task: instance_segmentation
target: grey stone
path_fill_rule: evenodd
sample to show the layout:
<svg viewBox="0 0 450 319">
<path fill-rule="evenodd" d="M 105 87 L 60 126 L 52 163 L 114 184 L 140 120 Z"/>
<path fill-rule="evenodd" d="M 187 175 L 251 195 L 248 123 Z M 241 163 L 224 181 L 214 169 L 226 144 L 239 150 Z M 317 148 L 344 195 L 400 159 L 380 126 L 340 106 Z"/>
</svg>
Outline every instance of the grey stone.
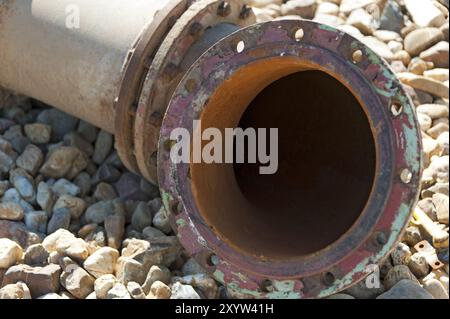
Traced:
<svg viewBox="0 0 450 319">
<path fill-rule="evenodd" d="M 21 136 L 20 137 L 16 137 L 11 140 L 11 144 L 15 152 L 16 151 L 18 153 L 23 153 L 27 146 L 31 143 L 29 139 L 27 137 Z"/>
<path fill-rule="evenodd" d="M 150 226 L 146 226 L 142 231 L 143 237 L 148 240 L 160 237 L 163 237 L 167 235 L 155 228 Z"/>
<path fill-rule="evenodd" d="M 16 125 L 15 124 L 15 122 L 11 120 L 3 118 L 0 118 L 0 134 L 2 134 L 12 126 Z"/>
<path fill-rule="evenodd" d="M 20 205 L 26 214 L 26 212 L 34 211 L 34 210 L 33 206 L 21 198 L 21 197 L 18 191 L 14 188 L 9 188 L 5 193 L 2 200 L 4 202 L 13 202 Z"/>
<path fill-rule="evenodd" d="M 120 198 L 124 200 L 146 201 L 150 200 L 147 194 L 141 190 L 140 183 L 140 177 L 134 174 L 130 173 L 124 173 L 120 178 L 117 183 L 113 184 Z"/>
<path fill-rule="evenodd" d="M 217 299 L 219 294 L 218 287 L 216 281 L 212 278 L 205 274 L 196 274 L 173 279 L 185 285 L 189 285 L 193 287 L 199 291 L 204 296 L 208 299 Z"/>
<path fill-rule="evenodd" d="M 116 276 L 121 283 L 126 284 L 132 281 L 137 282 L 142 285 L 145 279 L 146 270 L 141 262 L 132 258 L 123 256 L 118 259 L 116 270 Z"/>
<path fill-rule="evenodd" d="M 22 220 L 24 216 L 24 211 L 22 207 L 18 204 L 14 202 L 6 201 L 1 203 L 0 204 L 0 219 L 12 220 L 13 221 L 18 220 Z"/>
<path fill-rule="evenodd" d="M 170 298 L 171 299 L 201 299 L 199 295 L 192 286 L 188 285 L 184 285 L 179 282 L 175 282 L 177 283 L 174 283 L 171 290 L 172 290 L 172 294 Z"/>
<path fill-rule="evenodd" d="M 11 141 L 15 138 L 19 137 L 23 137 L 22 127 L 19 125 L 13 125 L 3 134 L 3 138 L 6 140 Z"/>
<path fill-rule="evenodd" d="M 392 261 L 394 266 L 401 265 L 407 265 L 409 262 L 411 258 L 411 251 L 409 247 L 406 244 L 399 242 L 396 247 L 392 252 L 391 255 Z"/>
<path fill-rule="evenodd" d="M 24 152 L 17 158 L 16 162 L 17 166 L 25 170 L 32 175 L 35 176 L 43 162 L 44 158 L 43 153 L 40 148 L 32 144 L 28 144 Z"/>
<path fill-rule="evenodd" d="M 78 123 L 78 119 L 56 109 L 50 108 L 52 109 L 47 109 L 41 112 L 38 116 L 36 122 L 50 125 L 52 129 L 52 141 L 57 141 L 62 139 L 64 135 L 70 132 L 75 130 Z"/>
<path fill-rule="evenodd" d="M 85 213 L 85 218 L 87 222 L 87 223 L 91 223 L 100 224 L 104 222 L 106 216 L 114 212 L 114 206 L 113 201 L 100 201 L 88 207 Z"/>
<path fill-rule="evenodd" d="M 37 191 L 36 200 L 41 209 L 47 212 L 47 213 L 51 213 L 52 211 L 54 202 L 53 193 L 51 189 L 48 184 L 44 182 L 40 182 L 38 185 Z"/>
<path fill-rule="evenodd" d="M 47 230 L 47 234 L 51 234 L 58 230 L 59 229 L 68 229 L 70 224 L 71 216 L 70 210 L 66 208 L 61 208 L 54 211 L 48 223 Z"/>
<path fill-rule="evenodd" d="M 94 291 L 94 286 L 95 278 L 90 275 L 90 274 L 68 257 L 64 257 L 62 261 L 63 267 L 63 272 L 61 275 L 60 281 L 62 286 L 75 297 L 79 299 L 85 299 L 88 295 Z"/>
<path fill-rule="evenodd" d="M 380 27 L 381 29 L 394 31 L 398 33 L 401 31 L 404 26 L 404 19 L 402 11 L 398 3 L 394 1 L 387 1 L 380 18 Z"/>
<path fill-rule="evenodd" d="M 41 168 L 40 172 L 46 177 L 59 178 L 65 177 L 71 179 L 73 178 L 86 168 L 88 164 L 88 160 L 86 155 L 77 148 L 64 146 L 60 146 L 56 148 L 56 149 L 49 153 L 48 157 L 44 164 Z"/>
<path fill-rule="evenodd" d="M 148 198 L 155 199 L 160 197 L 159 187 L 147 181 L 143 178 L 141 178 L 140 185 L 140 187 L 141 191 L 148 195 Z M 158 206 L 158 209 L 153 210 L 155 213 L 159 208 Z"/>
<path fill-rule="evenodd" d="M 63 178 L 59 179 L 54 183 L 52 187 L 52 191 L 55 195 L 59 196 L 68 195 L 73 196 L 77 196 L 80 194 L 80 190 L 78 186 Z"/>
<path fill-rule="evenodd" d="M 150 249 L 147 250 L 143 256 L 143 262 L 148 268 L 153 265 L 162 265 L 168 267 L 178 259 L 182 251 L 181 246 L 176 236 L 168 236 L 164 237 L 160 237 L 148 240 L 150 244 Z"/>
<path fill-rule="evenodd" d="M 4 181 L 0 181 L 0 196 L 3 196 L 5 193 L 10 187 L 11 186 L 8 180 L 2 180 Z"/>
<path fill-rule="evenodd" d="M 117 152 L 114 149 L 105 161 L 105 163 L 111 165 L 120 170 L 124 170 L 125 168 Z"/>
<path fill-rule="evenodd" d="M 45 124 L 39 123 L 34 123 L 32 124 L 28 124 L 24 126 L 24 130 L 26 135 L 32 143 L 37 144 L 45 144 L 50 142 L 51 136 L 51 130 L 52 132 L 51 126 Z"/>
<path fill-rule="evenodd" d="M 150 269 L 148 273 L 144 283 L 142 287 L 144 292 L 147 294 L 149 293 L 152 285 L 157 281 L 163 282 L 165 284 L 169 284 L 170 282 L 171 277 L 171 273 L 169 269 L 168 268 L 163 266 L 153 265 Z"/>
<path fill-rule="evenodd" d="M 405 231 L 404 238 L 403 236 L 403 241 L 412 247 L 422 240 L 422 237 L 419 228 L 416 226 L 408 226 Z"/>
<path fill-rule="evenodd" d="M 25 249 L 29 246 L 33 244 L 40 243 L 41 239 L 38 235 L 28 230 L 23 223 L 10 221 L 6 220 L 0 220 L 0 238 L 8 238 L 18 243 L 21 247 Z"/>
<path fill-rule="evenodd" d="M 139 202 L 133 214 L 131 223 L 133 228 L 138 231 L 141 232 L 145 227 L 150 226 L 151 226 L 153 217 L 150 208 L 147 204 L 146 202 Z"/>
<path fill-rule="evenodd" d="M 374 299 L 385 291 L 384 285 L 380 283 L 379 287 L 370 287 L 370 289 L 366 283 L 366 279 L 360 281 L 356 284 L 344 291 L 344 293 L 352 296 L 356 298 L 357 299 Z"/>
<path fill-rule="evenodd" d="M 390 289 L 396 284 L 403 279 L 413 280 L 418 282 L 417 279 L 412 273 L 406 265 L 397 265 L 399 266 L 395 266 L 389 271 L 384 280 L 384 285 L 386 289 Z"/>
<path fill-rule="evenodd" d="M 146 297 L 143 291 L 143 290 L 139 284 L 135 282 L 129 282 L 127 285 L 127 289 L 132 299 L 145 299 Z"/>
<path fill-rule="evenodd" d="M 96 138 L 97 138 L 98 128 L 80 119 L 77 131 L 87 142 L 91 143 L 95 142 Z"/>
<path fill-rule="evenodd" d="M 36 244 L 28 247 L 24 255 L 24 263 L 31 266 L 46 266 L 48 263 L 49 254 L 46 249 L 41 245 L 43 244 Z"/>
<path fill-rule="evenodd" d="M 105 247 L 107 244 L 107 236 L 103 227 L 96 227 L 92 232 L 85 237 L 86 242 L 92 243 L 96 244 L 94 245 L 100 247 Z"/>
<path fill-rule="evenodd" d="M 11 172 L 10 175 L 10 181 L 11 183 L 16 189 L 22 198 L 28 201 L 32 201 L 35 197 L 34 185 L 32 178 L 26 172 L 21 169 L 17 169 L 17 170 Z"/>
<path fill-rule="evenodd" d="M 377 297 L 377 299 L 434 299 L 432 295 L 429 293 L 416 282 L 411 280 L 406 279 L 402 279 L 397 283 L 388 291 Z"/>
<path fill-rule="evenodd" d="M 1 150 L 0 151 L 0 174 L 4 174 L 9 172 L 14 166 L 15 163 L 14 158 L 7 154 Z"/>
<path fill-rule="evenodd" d="M 412 273 L 418 278 L 422 278 L 426 276 L 429 272 L 429 266 L 427 262 L 425 257 L 420 253 L 414 253 L 412 256 L 408 266 Z"/>
<path fill-rule="evenodd" d="M 105 230 L 106 230 L 108 246 L 116 249 L 120 249 L 124 234 L 125 228 L 125 217 L 121 214 L 114 214 L 106 216 L 104 224 L 105 224 Z"/>
<path fill-rule="evenodd" d="M 46 233 L 47 229 L 47 225 L 48 217 L 47 213 L 44 211 L 33 211 L 31 212 L 27 212 L 25 215 L 24 222 L 28 229 L 34 232 L 41 233 Z"/>
<path fill-rule="evenodd" d="M 186 262 L 182 267 L 182 271 L 183 275 L 193 275 L 201 273 L 206 274 L 206 272 L 204 268 L 193 258 L 189 258 Z"/>
<path fill-rule="evenodd" d="M 169 216 L 164 206 L 163 205 L 155 215 L 153 219 L 153 223 L 154 227 L 158 229 L 167 234 L 169 234 L 172 230 L 170 225 Z"/>
<path fill-rule="evenodd" d="M 95 149 L 94 154 L 92 158 L 94 162 L 95 163 L 99 165 L 100 164 L 104 162 L 104 161 L 110 153 L 112 149 L 113 143 L 113 136 L 109 133 L 103 130 L 101 130 L 98 135 L 97 138 L 95 145 Z"/>
<path fill-rule="evenodd" d="M 54 206 L 54 210 L 57 210 L 63 208 L 67 208 L 70 212 L 72 220 L 73 219 L 79 219 L 81 216 L 85 211 L 86 207 L 86 203 L 83 199 L 69 195 L 61 195 L 63 196 L 59 197 Z"/>
<path fill-rule="evenodd" d="M 63 139 L 64 145 L 78 148 L 80 150 L 85 153 L 89 157 L 93 155 L 94 151 L 94 146 L 93 148 L 92 144 L 85 140 L 85 139 L 75 132 L 71 132 L 67 134 L 66 134 Z"/>
<path fill-rule="evenodd" d="M 102 164 L 98 169 L 95 174 L 92 180 L 92 184 L 97 184 L 101 182 L 112 183 L 117 182 L 121 175 L 120 171 L 113 166 L 109 164 Z"/>
<path fill-rule="evenodd" d="M 59 265 L 52 264 L 42 267 L 32 267 L 28 265 L 21 264 L 21 265 L 12 266 L 5 274 L 3 280 L 3 285 L 11 284 L 20 281 L 24 282 L 30 289 L 32 297 L 35 298 L 49 293 L 58 292 L 60 287 L 59 282 L 59 276 L 61 272 L 61 269 Z"/>
<path fill-rule="evenodd" d="M 80 190 L 80 196 L 84 197 L 86 195 L 91 191 L 91 178 L 89 174 L 85 172 L 81 172 L 81 173 L 77 175 L 73 182 L 74 182 L 74 184 L 78 186 Z"/>
<path fill-rule="evenodd" d="M 113 186 L 107 183 L 102 182 L 97 185 L 93 194 L 93 197 L 99 201 L 110 200 L 117 198 L 117 194 Z"/>
</svg>

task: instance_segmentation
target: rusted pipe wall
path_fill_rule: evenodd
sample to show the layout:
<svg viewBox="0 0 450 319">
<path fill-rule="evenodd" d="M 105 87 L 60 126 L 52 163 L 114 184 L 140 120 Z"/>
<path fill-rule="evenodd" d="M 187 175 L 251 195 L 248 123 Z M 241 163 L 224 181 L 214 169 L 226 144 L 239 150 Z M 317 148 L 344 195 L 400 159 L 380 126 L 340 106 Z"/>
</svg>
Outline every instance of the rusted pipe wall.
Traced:
<svg viewBox="0 0 450 319">
<path fill-rule="evenodd" d="M 156 12 L 167 4 L 170 0 L 136 0 L 130 1 L 116 0 L 0 0 L 0 86 L 40 100 L 90 122 L 112 133 L 115 131 L 115 117 L 114 102 L 121 76 L 121 71 L 128 52 L 146 25 L 151 22 Z M 79 13 L 79 28 L 71 28 L 76 22 L 76 14 Z"/>
</svg>

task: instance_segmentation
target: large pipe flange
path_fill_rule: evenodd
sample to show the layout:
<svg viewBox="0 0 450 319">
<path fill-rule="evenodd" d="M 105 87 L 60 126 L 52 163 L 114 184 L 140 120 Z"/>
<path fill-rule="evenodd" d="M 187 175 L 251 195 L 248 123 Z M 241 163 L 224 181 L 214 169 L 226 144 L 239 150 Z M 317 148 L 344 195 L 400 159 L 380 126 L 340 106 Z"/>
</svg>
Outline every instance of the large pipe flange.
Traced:
<svg viewBox="0 0 450 319">
<path fill-rule="evenodd" d="M 183 246 L 218 280 L 239 296 L 262 298 L 308 298 L 329 296 L 361 280 L 386 257 L 400 239 L 418 197 L 422 166 L 420 133 L 413 105 L 387 63 L 361 42 L 334 28 L 308 21 L 278 21 L 251 26 L 236 32 L 217 43 L 196 61 L 175 90 L 162 124 L 158 153 L 158 175 L 164 203 Z M 201 120 L 202 130 L 212 126 L 220 129 L 240 127 L 279 127 L 279 171 L 274 175 L 257 175 L 254 165 L 187 163 L 176 164 L 170 159 L 171 133 L 175 128 L 184 128 L 194 135 L 193 120 Z"/>
</svg>

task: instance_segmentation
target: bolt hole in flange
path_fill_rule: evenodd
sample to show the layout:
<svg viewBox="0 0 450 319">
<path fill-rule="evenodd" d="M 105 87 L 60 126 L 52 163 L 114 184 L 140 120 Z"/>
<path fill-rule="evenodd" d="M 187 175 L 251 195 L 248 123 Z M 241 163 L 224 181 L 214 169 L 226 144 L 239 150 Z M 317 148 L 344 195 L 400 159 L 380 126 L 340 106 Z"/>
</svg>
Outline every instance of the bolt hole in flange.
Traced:
<svg viewBox="0 0 450 319">
<path fill-rule="evenodd" d="M 242 53 L 245 49 L 245 42 L 241 40 L 242 41 L 238 41 L 236 45 L 236 52 L 238 53 Z"/>
<path fill-rule="evenodd" d="M 212 267 L 216 266 L 219 262 L 219 257 L 215 254 L 211 254 L 207 259 L 207 265 L 211 267 Z"/>
<path fill-rule="evenodd" d="M 412 174 L 410 170 L 408 169 L 403 169 L 400 174 L 400 178 L 403 183 L 407 184 L 411 183 L 412 179 Z"/>
<path fill-rule="evenodd" d="M 273 291 L 273 285 L 271 280 L 270 279 L 266 279 L 262 281 L 260 285 L 260 288 L 262 292 L 268 293 L 272 291 Z"/>
<path fill-rule="evenodd" d="M 352 59 L 354 63 L 360 63 L 362 61 L 363 55 L 363 54 L 361 50 L 357 50 L 353 52 Z"/>
<path fill-rule="evenodd" d="M 394 117 L 396 117 L 402 114 L 403 110 L 403 107 L 401 103 L 397 102 L 393 102 L 391 105 L 391 113 L 392 113 Z"/>
<path fill-rule="evenodd" d="M 180 214 L 182 211 L 183 207 L 180 201 L 175 199 L 170 202 L 171 211 L 175 216 Z"/>
<path fill-rule="evenodd" d="M 294 35 L 296 41 L 298 42 L 302 40 L 305 34 L 304 35 L 304 30 L 300 28 L 300 29 L 297 30 Z"/>
<path fill-rule="evenodd" d="M 336 280 L 335 276 L 334 274 L 330 272 L 326 272 L 323 276 L 323 281 L 325 285 L 329 286 L 333 285 Z"/>
</svg>

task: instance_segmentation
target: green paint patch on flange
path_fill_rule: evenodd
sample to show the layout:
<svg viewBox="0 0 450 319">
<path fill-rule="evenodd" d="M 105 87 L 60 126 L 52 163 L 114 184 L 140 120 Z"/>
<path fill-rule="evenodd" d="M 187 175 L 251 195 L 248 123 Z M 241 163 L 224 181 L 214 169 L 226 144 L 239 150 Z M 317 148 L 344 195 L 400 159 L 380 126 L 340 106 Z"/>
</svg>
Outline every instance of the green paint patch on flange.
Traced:
<svg viewBox="0 0 450 319">
<path fill-rule="evenodd" d="M 356 266 L 352 271 L 348 273 L 342 278 L 337 281 L 335 285 L 329 287 L 321 291 L 318 296 L 320 298 L 324 298 L 329 296 L 335 293 L 353 282 L 353 277 L 358 273 L 368 273 L 368 266 L 374 262 L 379 260 L 388 254 L 393 247 L 401 232 L 410 213 L 410 208 L 405 204 L 401 204 L 397 215 L 392 225 L 390 235 L 387 242 L 377 254 L 373 256 L 366 258 Z"/>
</svg>

